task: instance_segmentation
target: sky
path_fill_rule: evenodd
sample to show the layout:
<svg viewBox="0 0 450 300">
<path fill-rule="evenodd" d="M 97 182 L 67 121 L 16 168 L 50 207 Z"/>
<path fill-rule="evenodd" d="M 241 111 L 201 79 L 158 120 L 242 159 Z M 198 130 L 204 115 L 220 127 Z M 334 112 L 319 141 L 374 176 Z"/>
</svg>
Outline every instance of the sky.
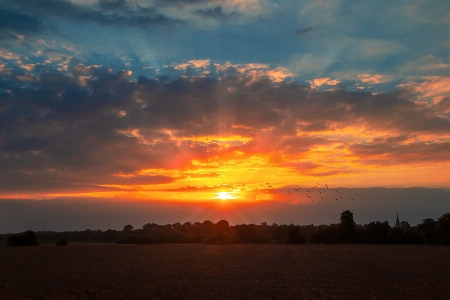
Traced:
<svg viewBox="0 0 450 300">
<path fill-rule="evenodd" d="M 450 209 L 450 1 L 364 1 L 326 0 L 302 1 L 233 0 L 0 0 L 0 215 L 0 232 L 21 230 L 27 226 L 43 230 L 80 227 L 80 220 L 99 228 L 120 227 L 119 222 L 142 224 L 146 215 L 157 222 L 218 220 L 226 217 L 234 222 L 323 223 L 337 222 L 343 209 L 358 211 L 361 223 L 385 218 L 391 222 L 398 211 L 414 224 L 427 217 L 437 218 Z M 115 211 L 105 219 L 92 211 L 102 211 L 101 206 Z M 5 216 L 14 216 L 21 221 L 11 223 Z"/>
</svg>

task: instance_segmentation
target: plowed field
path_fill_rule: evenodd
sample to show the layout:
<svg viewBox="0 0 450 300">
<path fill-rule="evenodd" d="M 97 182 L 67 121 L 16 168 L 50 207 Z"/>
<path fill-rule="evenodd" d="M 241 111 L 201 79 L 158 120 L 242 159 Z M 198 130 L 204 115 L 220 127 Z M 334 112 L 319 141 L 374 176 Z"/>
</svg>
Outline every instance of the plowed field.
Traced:
<svg viewBox="0 0 450 300">
<path fill-rule="evenodd" d="M 407 245 L 145 245 L 70 245 L 66 247 L 47 246 L 31 247 L 0 247 L 0 299 L 450 299 L 450 247 L 440 246 Z"/>
</svg>

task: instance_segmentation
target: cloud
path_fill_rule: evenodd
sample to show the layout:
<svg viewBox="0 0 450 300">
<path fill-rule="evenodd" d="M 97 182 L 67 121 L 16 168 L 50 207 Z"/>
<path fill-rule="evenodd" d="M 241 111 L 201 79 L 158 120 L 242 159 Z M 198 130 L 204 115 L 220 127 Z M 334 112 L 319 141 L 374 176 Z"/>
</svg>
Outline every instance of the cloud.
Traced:
<svg viewBox="0 0 450 300">
<path fill-rule="evenodd" d="M 105 10 L 117 11 L 130 8 L 129 7 L 129 3 L 125 0 L 99 0 L 98 3 L 99 7 Z"/>
<path fill-rule="evenodd" d="M 176 78 L 163 77 L 151 78 L 141 76 L 134 80 L 129 70 L 115 72 L 101 66 L 78 64 L 64 72 L 33 69 L 33 75 L 9 69 L 3 63 L 0 78 L 0 188 L 3 194 L 35 192 L 60 193 L 71 191 L 89 192 L 109 192 L 127 189 L 141 190 L 147 185 L 164 185 L 205 176 L 221 180 L 224 170 L 269 168 L 273 172 L 286 168 L 298 174 L 317 176 L 357 172 L 359 168 L 373 164 L 397 165 L 447 162 L 450 139 L 450 121 L 438 108 L 448 109 L 448 97 L 433 105 L 410 101 L 407 93 L 398 92 L 374 94 L 341 90 L 322 91 L 294 82 L 284 81 L 289 71 L 264 64 L 228 64 L 215 64 L 217 77 L 192 76 Z M 209 60 L 191 60 L 188 67 L 203 69 L 212 65 Z M 446 78 L 429 78 L 428 83 L 444 87 Z M 316 84 L 334 83 L 329 77 L 314 79 Z M 339 163 L 347 159 L 353 162 L 345 166 Z M 389 136 L 393 138 L 375 139 L 381 136 Z M 148 174 L 142 170 L 154 170 Z"/>
<path fill-rule="evenodd" d="M 450 96 L 450 76 L 427 76 L 422 79 L 424 82 L 411 82 L 404 84 L 399 84 L 398 87 L 402 88 L 406 93 L 411 94 L 417 94 L 420 101 L 430 101 L 435 103 L 439 102 L 445 98 Z"/>
<path fill-rule="evenodd" d="M 203 18 L 207 18 L 223 20 L 227 20 L 236 18 L 240 15 L 235 11 L 232 11 L 228 13 L 224 13 L 222 7 L 220 6 L 216 6 L 218 7 L 207 9 L 199 9 L 194 11 L 194 14 Z"/>
<path fill-rule="evenodd" d="M 384 81 L 384 77 L 382 75 L 378 74 L 359 74 L 358 77 L 361 81 L 362 82 L 372 84 L 378 84 Z"/>
<path fill-rule="evenodd" d="M 349 149 L 354 155 L 358 156 L 362 164 L 384 165 L 411 164 L 420 163 L 422 164 L 426 162 L 433 163 L 442 163 L 447 162 L 450 154 L 450 142 L 438 142 L 432 141 L 422 142 L 402 143 L 386 140 L 386 141 L 364 144 L 355 144 L 350 146 Z M 426 156 L 422 155 L 427 152 Z"/>
<path fill-rule="evenodd" d="M 311 32 L 315 29 L 311 26 L 308 26 L 308 27 L 300 29 L 298 29 L 295 31 L 293 32 L 296 34 L 301 35 L 305 34 L 309 32 Z"/>
<path fill-rule="evenodd" d="M 330 85 L 332 86 L 337 85 L 342 81 L 336 80 L 331 80 L 330 78 L 326 77 L 324 78 L 318 78 L 311 80 L 307 80 L 308 83 L 310 83 L 311 87 L 318 87 L 324 85 Z"/>
<path fill-rule="evenodd" d="M 206 59 L 202 60 L 190 60 L 186 63 L 176 64 L 172 65 L 175 70 L 183 70 L 183 71 L 189 68 L 201 69 L 201 68 L 205 69 L 206 68 L 210 65 L 210 61 L 209 59 Z"/>
<path fill-rule="evenodd" d="M 191 60 L 188 62 L 196 68 L 206 68 L 210 65 L 210 61 L 209 59 L 206 59 L 202 60 Z"/>
<path fill-rule="evenodd" d="M 445 61 L 433 55 L 429 54 L 414 61 L 408 61 L 405 65 L 400 67 L 399 70 L 400 72 L 409 76 L 412 74 L 417 74 L 417 72 L 428 75 L 438 75 L 439 73 L 443 73 L 448 72 L 449 68 L 450 68 L 450 64 L 443 62 Z"/>
<path fill-rule="evenodd" d="M 161 6 L 174 6 L 191 5 L 207 3 L 214 2 L 214 0 L 156 0 L 156 5 Z"/>
<path fill-rule="evenodd" d="M 43 26 L 39 20 L 29 15 L 21 13 L 16 12 L 11 10 L 0 8 L 0 41 L 3 39 L 12 39 L 17 38 L 17 35 L 24 34 L 32 34 L 40 32 L 43 28 Z"/>
<path fill-rule="evenodd" d="M 155 8 L 145 7 L 126 1 L 100 1 L 97 9 L 93 6 L 75 4 L 69 1 L 59 0 L 42 0 L 38 2 L 31 0 L 18 0 L 13 2 L 9 3 L 9 7 L 26 12 L 31 13 L 37 17 L 62 19 L 74 22 L 81 22 L 94 23 L 100 25 L 137 27 L 147 29 L 157 26 L 167 26 L 180 24 L 184 22 L 177 19 L 172 19 L 159 13 Z"/>
<path fill-rule="evenodd" d="M 10 68 L 7 68 L 5 63 L 1 64 L 0 65 L 0 74 L 11 74 L 11 71 L 14 69 Z"/>
<path fill-rule="evenodd" d="M 278 67 L 272 68 L 266 64 L 253 63 L 243 64 L 232 64 L 228 62 L 224 64 L 215 63 L 214 65 L 216 70 L 219 74 L 240 74 L 239 76 L 243 75 L 251 80 L 251 82 L 265 78 L 270 80 L 274 82 L 281 82 L 285 80 L 294 75 L 287 69 L 283 67 Z"/>
</svg>

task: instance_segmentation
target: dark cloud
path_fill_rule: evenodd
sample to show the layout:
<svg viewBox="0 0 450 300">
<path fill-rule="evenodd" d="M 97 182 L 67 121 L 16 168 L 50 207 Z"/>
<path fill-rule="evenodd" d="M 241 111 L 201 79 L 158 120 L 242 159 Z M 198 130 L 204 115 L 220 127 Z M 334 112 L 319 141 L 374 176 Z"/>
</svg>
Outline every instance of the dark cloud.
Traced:
<svg viewBox="0 0 450 300">
<path fill-rule="evenodd" d="M 0 40 L 11 39 L 17 38 L 17 35 L 35 33 L 40 32 L 43 28 L 41 22 L 37 19 L 29 15 L 20 13 L 10 10 L 0 8 Z"/>
<path fill-rule="evenodd" d="M 446 162 L 450 156 L 450 142 L 436 142 L 432 141 L 428 142 L 416 142 L 404 144 L 386 140 L 385 142 L 365 144 L 355 144 L 350 146 L 349 149 L 354 154 L 361 158 L 361 164 L 384 165 L 410 164 L 428 162 Z"/>
<path fill-rule="evenodd" d="M 105 10 L 118 10 L 125 9 L 129 8 L 128 3 L 126 0 L 99 0 L 99 7 Z"/>
<path fill-rule="evenodd" d="M 165 7 L 166 6 L 178 6 L 191 5 L 207 3 L 213 2 L 215 0 L 156 0 L 155 2 L 157 6 Z"/>
<path fill-rule="evenodd" d="M 194 11 L 194 15 L 195 14 L 201 17 L 206 18 L 217 19 L 224 20 L 236 18 L 240 15 L 235 11 L 234 11 L 227 13 L 224 12 L 221 6 L 218 6 L 212 9 L 199 9 Z"/>
<path fill-rule="evenodd" d="M 95 10 L 94 7 L 74 4 L 69 1 L 59 0 L 43 0 L 39 1 L 27 0 L 19 0 L 15 1 L 6 1 L 8 7 L 18 10 L 31 13 L 35 16 L 45 18 L 52 17 L 77 22 L 85 22 L 111 26 L 121 26 L 138 27 L 148 29 L 157 26 L 166 26 L 180 24 L 182 21 L 169 18 L 159 13 L 156 9 L 144 7 L 137 5 L 132 5 L 127 1 L 100 1 L 98 5 L 99 10 Z"/>
<path fill-rule="evenodd" d="M 300 29 L 298 29 L 295 31 L 294 32 L 295 34 L 302 35 L 306 33 L 311 32 L 314 30 L 315 30 L 315 28 L 311 26 L 308 26 L 308 27 Z"/>
</svg>

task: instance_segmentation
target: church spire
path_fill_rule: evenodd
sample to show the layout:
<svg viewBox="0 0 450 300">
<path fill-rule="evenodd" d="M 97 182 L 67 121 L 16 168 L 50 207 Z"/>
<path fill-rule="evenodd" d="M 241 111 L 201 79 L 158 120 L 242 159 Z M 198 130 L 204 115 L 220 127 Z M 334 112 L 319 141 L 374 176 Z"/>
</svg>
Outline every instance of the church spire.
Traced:
<svg viewBox="0 0 450 300">
<path fill-rule="evenodd" d="M 401 226 L 400 223 L 398 215 L 398 214 L 397 212 L 396 224 L 395 222 L 395 227 L 400 227 Z"/>
</svg>

